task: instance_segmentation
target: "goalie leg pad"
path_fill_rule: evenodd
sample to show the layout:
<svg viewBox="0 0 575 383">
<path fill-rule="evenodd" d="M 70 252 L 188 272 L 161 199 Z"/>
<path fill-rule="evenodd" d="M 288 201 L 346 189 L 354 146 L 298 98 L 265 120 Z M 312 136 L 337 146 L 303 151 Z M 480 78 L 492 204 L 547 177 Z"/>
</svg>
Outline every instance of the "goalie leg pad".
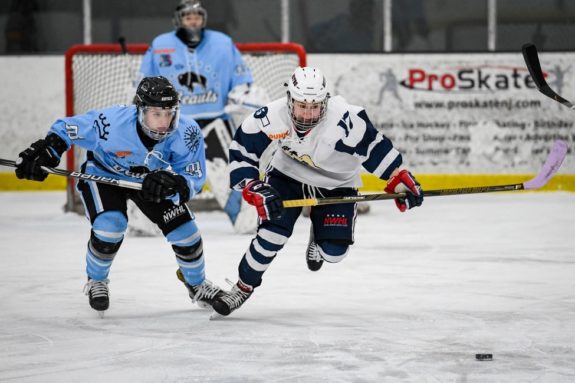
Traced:
<svg viewBox="0 0 575 383">
<path fill-rule="evenodd" d="M 332 263 L 336 263 L 340 262 L 347 256 L 349 249 L 349 241 L 339 241 L 341 240 L 329 241 L 325 240 L 318 243 L 318 249 L 321 256 L 326 262 Z"/>
<path fill-rule="evenodd" d="M 203 245 L 201 235 L 194 221 L 188 221 L 175 229 L 166 235 L 166 239 L 170 242 L 175 253 L 177 262 L 186 282 L 190 285 L 195 286 L 201 284 L 205 279 L 205 264 L 203 254 Z"/>
<path fill-rule="evenodd" d="M 124 233 L 127 228 L 127 220 L 125 215 L 118 211 L 108 211 L 97 216 L 92 226 L 91 236 L 88 245 L 86 257 L 86 271 L 89 278 L 96 280 L 103 280 L 107 278 L 113 261 L 122 243 L 124 237 Z"/>
</svg>

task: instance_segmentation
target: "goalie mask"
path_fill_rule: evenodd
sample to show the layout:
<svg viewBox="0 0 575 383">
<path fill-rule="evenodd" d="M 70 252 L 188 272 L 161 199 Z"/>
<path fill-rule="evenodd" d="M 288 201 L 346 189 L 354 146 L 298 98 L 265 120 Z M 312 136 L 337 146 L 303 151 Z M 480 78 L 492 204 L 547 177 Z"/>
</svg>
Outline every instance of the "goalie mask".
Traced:
<svg viewBox="0 0 575 383">
<path fill-rule="evenodd" d="M 203 8 L 199 0 L 182 0 L 175 10 L 173 21 L 177 31 L 176 32 L 179 37 L 184 39 L 190 46 L 195 47 L 200 43 L 203 36 L 203 32 L 206 26 L 207 20 L 207 12 L 205 8 Z M 201 21 L 195 19 L 190 15 L 198 15 L 202 17 Z"/>
<path fill-rule="evenodd" d="M 298 67 L 291 76 L 287 84 L 288 89 L 287 94 L 287 99 L 289 114 L 296 130 L 301 133 L 305 133 L 315 126 L 325 117 L 329 95 L 327 91 L 325 78 L 319 69 L 310 67 Z"/>
<path fill-rule="evenodd" d="M 179 114 L 179 104 L 178 93 L 170 82 L 162 75 L 157 77 L 145 77 L 139 84 L 136 92 L 135 101 L 138 112 L 138 121 L 144 133 L 153 140 L 160 141 L 171 135 L 178 128 Z"/>
</svg>

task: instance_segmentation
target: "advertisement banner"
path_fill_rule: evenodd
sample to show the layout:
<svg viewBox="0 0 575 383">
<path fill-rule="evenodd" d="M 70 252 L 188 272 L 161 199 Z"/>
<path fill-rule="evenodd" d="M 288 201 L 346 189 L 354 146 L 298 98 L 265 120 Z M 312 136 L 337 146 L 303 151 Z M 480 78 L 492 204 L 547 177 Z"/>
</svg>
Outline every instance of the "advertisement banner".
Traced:
<svg viewBox="0 0 575 383">
<path fill-rule="evenodd" d="M 567 141 L 569 152 L 560 173 L 575 173 L 573 154 L 575 138 L 575 112 L 538 92 L 524 63 L 521 53 L 507 54 L 345 55 L 315 56 L 309 63 L 323 69 L 334 93 L 344 96 L 349 102 L 365 107 L 374 125 L 394 142 L 395 146 L 403 152 L 406 166 L 418 173 L 499 174 L 523 174 L 538 171 L 554 141 L 560 139 Z M 546 53 L 541 55 L 541 63 L 549 85 L 558 93 L 568 99 L 575 99 L 575 68 L 571 66 L 575 59 L 575 53 Z"/>
</svg>

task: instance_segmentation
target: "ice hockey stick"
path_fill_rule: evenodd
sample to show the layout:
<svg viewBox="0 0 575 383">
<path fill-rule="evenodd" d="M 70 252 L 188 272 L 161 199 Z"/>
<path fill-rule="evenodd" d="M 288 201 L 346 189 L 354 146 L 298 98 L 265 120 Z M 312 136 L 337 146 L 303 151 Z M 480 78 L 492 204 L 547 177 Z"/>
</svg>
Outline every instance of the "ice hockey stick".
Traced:
<svg viewBox="0 0 575 383">
<path fill-rule="evenodd" d="M 424 191 L 424 197 L 444 196 L 455 195 L 484 193 L 506 191 L 531 190 L 538 189 L 546 185 L 549 181 L 559 169 L 567 153 L 567 144 L 563 141 L 558 140 L 554 144 L 544 164 L 538 174 L 532 179 L 520 184 L 500 185 L 471 187 L 447 189 L 429 190 Z M 405 197 L 405 193 L 387 194 L 389 193 L 378 193 L 376 194 L 366 194 L 355 196 L 316 198 L 283 201 L 283 206 L 287 208 L 296 207 L 325 205 L 330 204 L 351 203 L 363 201 L 386 200 Z"/>
<path fill-rule="evenodd" d="M 575 109 L 575 105 L 558 94 L 553 90 L 550 87 L 545 80 L 540 63 L 536 46 L 533 44 L 529 43 L 523 45 L 522 50 L 523 56 L 529 72 L 535 83 L 538 90 L 546 96 L 572 109 Z"/>
</svg>

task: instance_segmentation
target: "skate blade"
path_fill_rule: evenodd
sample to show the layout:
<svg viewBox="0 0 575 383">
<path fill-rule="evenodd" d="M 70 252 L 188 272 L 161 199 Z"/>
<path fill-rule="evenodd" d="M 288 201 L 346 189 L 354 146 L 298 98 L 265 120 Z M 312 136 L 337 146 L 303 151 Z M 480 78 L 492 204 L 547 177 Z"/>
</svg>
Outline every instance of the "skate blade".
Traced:
<svg viewBox="0 0 575 383">
<path fill-rule="evenodd" d="M 224 318 L 224 316 L 220 314 L 215 311 L 210 315 L 209 319 L 210 321 L 215 320 L 219 320 Z"/>
<path fill-rule="evenodd" d="M 105 311 L 95 311 L 97 312 L 100 319 L 103 319 L 105 315 Z"/>
<path fill-rule="evenodd" d="M 205 310 L 213 310 L 213 307 L 208 303 L 200 301 L 197 301 L 196 303 L 199 308 Z"/>
</svg>

